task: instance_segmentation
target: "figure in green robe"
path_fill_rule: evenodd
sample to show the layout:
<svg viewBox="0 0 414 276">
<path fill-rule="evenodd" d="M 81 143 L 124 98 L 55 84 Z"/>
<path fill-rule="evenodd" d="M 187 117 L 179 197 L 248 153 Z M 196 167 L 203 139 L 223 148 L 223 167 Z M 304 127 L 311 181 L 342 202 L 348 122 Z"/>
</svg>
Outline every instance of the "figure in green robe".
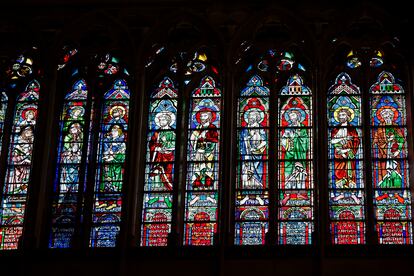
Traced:
<svg viewBox="0 0 414 276">
<path fill-rule="evenodd" d="M 398 110 L 391 106 L 382 106 L 377 112 L 381 127 L 374 129 L 374 136 L 373 145 L 377 147 L 378 153 L 378 158 L 387 160 L 384 162 L 379 162 L 379 167 L 376 174 L 374 176 L 374 180 L 380 188 L 403 188 L 401 170 L 399 162 L 396 158 L 399 158 L 403 150 L 404 142 L 404 136 L 401 130 L 394 121 L 398 116 Z"/>
<path fill-rule="evenodd" d="M 287 128 L 283 130 L 281 139 L 282 151 L 282 157 L 285 161 L 284 173 L 283 173 L 285 188 L 288 189 L 305 189 L 306 178 L 307 176 L 305 158 L 306 160 L 309 147 L 308 131 L 302 127 L 304 127 L 303 122 L 305 118 L 305 114 L 303 110 L 296 108 L 291 108 L 286 110 L 284 115 L 291 128 Z"/>
</svg>

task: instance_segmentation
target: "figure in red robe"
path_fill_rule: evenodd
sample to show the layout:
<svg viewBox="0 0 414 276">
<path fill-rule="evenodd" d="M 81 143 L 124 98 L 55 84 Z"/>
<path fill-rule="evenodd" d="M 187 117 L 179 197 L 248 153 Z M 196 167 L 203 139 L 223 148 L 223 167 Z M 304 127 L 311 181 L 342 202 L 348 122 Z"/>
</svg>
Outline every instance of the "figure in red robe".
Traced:
<svg viewBox="0 0 414 276">
<path fill-rule="evenodd" d="M 215 180 L 215 167 L 217 164 L 213 161 L 216 161 L 217 147 L 219 135 L 218 134 L 217 128 L 213 123 L 216 119 L 216 112 L 207 108 L 202 108 L 196 115 L 196 119 L 199 124 L 192 133 L 190 139 L 192 158 L 192 160 L 198 162 L 194 164 L 194 169 L 192 177 L 192 183 L 193 187 L 212 187 Z"/>
<path fill-rule="evenodd" d="M 354 113 L 349 107 L 340 107 L 335 112 L 335 119 L 340 123 L 340 127 L 332 129 L 331 134 L 331 142 L 334 152 L 334 165 L 335 179 L 333 184 L 335 192 L 335 196 L 333 200 L 337 201 L 343 198 L 350 197 L 358 204 L 360 203 L 360 199 L 352 192 L 345 192 L 335 190 L 338 189 L 352 189 L 359 188 L 357 184 L 357 159 L 357 154 L 360 143 L 360 139 L 357 131 L 355 127 L 349 125 L 349 122 L 352 121 Z"/>
<path fill-rule="evenodd" d="M 151 170 L 150 175 L 156 188 L 163 190 L 172 190 L 173 186 L 173 166 L 176 136 L 174 131 L 171 129 L 171 125 L 175 123 L 175 115 L 169 111 L 164 111 L 157 114 L 155 118 L 155 123 L 158 128 L 153 134 L 149 141 L 150 159 L 149 161 L 154 164 Z"/>
</svg>

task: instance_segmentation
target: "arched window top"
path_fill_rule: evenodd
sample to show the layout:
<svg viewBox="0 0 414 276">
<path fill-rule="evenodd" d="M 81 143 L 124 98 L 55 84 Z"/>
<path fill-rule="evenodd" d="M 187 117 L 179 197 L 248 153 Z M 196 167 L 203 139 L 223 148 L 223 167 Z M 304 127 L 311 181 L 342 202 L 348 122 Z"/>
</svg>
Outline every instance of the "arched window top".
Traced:
<svg viewBox="0 0 414 276">
<path fill-rule="evenodd" d="M 121 80 L 116 80 L 113 87 L 105 93 L 105 97 L 104 98 L 106 103 L 103 112 L 104 123 L 115 124 L 124 124 L 128 122 L 129 103 L 128 103 L 130 91 L 126 85 L 126 82 Z M 123 126 L 127 128 L 127 125 Z"/>
<path fill-rule="evenodd" d="M 33 80 L 27 85 L 25 91 L 20 94 L 17 98 L 17 101 L 22 102 L 31 101 L 35 101 L 39 100 L 39 95 L 40 85 L 38 81 L 37 80 Z"/>
<path fill-rule="evenodd" d="M 115 81 L 111 89 L 106 92 L 104 96 L 104 99 L 109 100 L 128 100 L 130 97 L 130 93 L 129 89 L 125 80 L 121 79 Z"/>
<path fill-rule="evenodd" d="M 404 90 L 401 85 L 395 83 L 395 79 L 393 75 L 388 72 L 384 71 L 379 74 L 379 75 L 376 83 L 373 84 L 370 89 L 370 93 L 377 94 L 382 94 L 386 93 L 395 94 L 400 94 L 404 93 Z"/>
<path fill-rule="evenodd" d="M 65 99 L 66 100 L 86 100 L 88 91 L 87 90 L 87 86 L 85 80 L 81 79 L 79 80 L 77 80 L 73 85 L 71 90 L 66 94 Z"/>
<path fill-rule="evenodd" d="M 178 92 L 175 87 L 173 82 L 169 77 L 165 77 L 160 83 L 158 87 L 152 94 L 152 98 L 177 98 L 178 96 Z"/>
<path fill-rule="evenodd" d="M 360 90 L 359 87 L 352 83 L 351 78 L 347 73 L 343 72 L 337 76 L 337 77 L 334 84 L 329 88 L 328 93 L 329 94 L 360 94 Z"/>
<path fill-rule="evenodd" d="M 241 107 L 240 122 L 241 127 L 248 127 L 249 125 L 249 118 L 251 113 L 255 113 L 258 114 L 257 120 L 258 126 L 263 127 L 267 127 L 268 125 L 268 102 L 264 99 L 253 98 L 249 98 L 249 99 L 243 101 L 248 103 Z"/>
<path fill-rule="evenodd" d="M 359 95 L 360 91 L 359 87 L 352 83 L 351 79 L 349 75 L 345 73 L 340 73 L 337 77 L 334 85 L 329 88 L 328 94 L 331 95 L 329 102 L 329 122 L 330 126 L 337 126 L 341 125 L 340 120 L 338 116 L 341 111 L 344 111 L 349 114 L 350 118 L 348 123 L 353 126 L 360 126 L 361 122 L 361 112 L 360 114 L 361 99 Z M 357 95 L 355 96 L 345 96 L 347 95 Z M 337 95 L 339 96 L 332 96 Z"/>
<path fill-rule="evenodd" d="M 253 75 L 247 83 L 245 88 L 241 90 L 240 96 L 269 96 L 270 92 L 269 88 L 263 85 L 263 80 L 257 75 Z"/>
<path fill-rule="evenodd" d="M 221 97 L 221 93 L 220 89 L 217 88 L 214 79 L 210 76 L 205 76 L 201 81 L 199 87 L 194 90 L 192 96 L 196 98 L 207 97 Z"/>
<path fill-rule="evenodd" d="M 281 127 L 298 126 L 312 126 L 311 106 L 308 98 L 295 97 L 291 97 L 280 107 L 283 113 L 280 114 L 280 121 L 281 119 L 280 125 Z M 292 119 L 293 114 L 292 113 L 296 114 L 295 119 Z"/>
<path fill-rule="evenodd" d="M 311 95 L 311 91 L 308 86 L 304 85 L 303 83 L 303 79 L 297 74 L 295 74 L 288 79 L 287 84 L 287 85 L 283 87 L 280 91 L 281 96 L 282 95 Z"/>
<path fill-rule="evenodd" d="M 371 107 L 373 112 L 373 116 L 371 124 L 374 126 L 380 126 L 384 125 L 388 118 L 390 121 L 391 119 L 392 125 L 398 125 L 400 126 L 405 124 L 405 101 L 400 97 L 395 97 L 388 95 L 382 96 L 376 96 L 372 102 L 373 106 Z"/>
</svg>

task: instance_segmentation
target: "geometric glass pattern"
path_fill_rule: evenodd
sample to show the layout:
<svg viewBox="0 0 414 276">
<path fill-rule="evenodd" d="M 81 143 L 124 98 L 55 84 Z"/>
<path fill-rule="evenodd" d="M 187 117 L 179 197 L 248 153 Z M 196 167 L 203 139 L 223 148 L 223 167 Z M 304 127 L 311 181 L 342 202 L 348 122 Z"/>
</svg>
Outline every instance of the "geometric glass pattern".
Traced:
<svg viewBox="0 0 414 276">
<path fill-rule="evenodd" d="M 237 131 L 238 146 L 237 157 L 237 175 L 235 201 L 235 238 L 234 243 L 237 245 L 261 245 L 265 244 L 265 236 L 269 227 L 269 207 L 268 166 L 269 108 L 269 97 L 270 91 L 263 83 L 262 79 L 255 74 L 248 82 L 246 86 L 241 90 L 238 100 Z"/>
<path fill-rule="evenodd" d="M 119 234 L 121 221 L 121 213 L 123 193 L 123 187 L 125 175 L 125 168 L 126 146 L 128 135 L 129 107 L 130 92 L 124 79 L 115 80 L 112 87 L 104 94 L 99 127 L 98 143 L 94 193 L 92 211 L 92 224 L 89 243 L 90 247 L 115 247 L 117 243 L 117 238 Z"/>
<path fill-rule="evenodd" d="M 285 244 L 304 245 L 311 244 L 311 240 L 314 224 L 313 222 L 314 218 L 314 192 L 313 172 L 312 129 L 312 103 L 311 90 L 303 84 L 302 78 L 298 75 L 294 75 L 287 80 L 287 85 L 282 88 L 279 94 L 278 125 L 278 195 L 278 222 L 279 244 Z"/>
<path fill-rule="evenodd" d="M 411 217 L 411 195 L 409 181 L 409 172 L 407 140 L 406 99 L 405 92 L 401 85 L 397 84 L 392 74 L 385 71 L 379 74 L 377 82 L 372 85 L 370 89 L 370 118 L 371 152 L 372 159 L 371 163 L 372 173 L 372 182 L 374 194 L 374 209 L 377 235 L 379 244 L 413 244 Z"/>
<path fill-rule="evenodd" d="M 184 228 L 184 237 L 183 244 L 195 246 L 208 246 L 214 244 L 214 238 L 217 231 L 218 212 L 219 204 L 218 192 L 220 184 L 219 157 L 220 144 L 221 102 L 221 91 L 216 86 L 214 79 L 210 75 L 202 78 L 200 86 L 191 93 L 190 101 L 188 131 L 187 164 L 185 195 Z"/>
<path fill-rule="evenodd" d="M 177 116 L 177 101 L 178 95 L 173 82 L 170 78 L 165 77 L 150 97 L 146 149 L 146 161 L 142 220 L 141 237 L 141 246 L 167 246 L 168 236 L 171 230 L 173 194 L 173 189 L 175 185 L 174 176 L 176 140 Z"/>
<path fill-rule="evenodd" d="M 330 232 L 331 238 L 333 244 L 365 244 L 365 202 L 363 154 L 363 147 L 361 105 L 361 95 L 359 87 L 353 84 L 349 75 L 345 73 L 340 73 L 337 77 L 335 83 L 328 90 L 327 112 L 328 128 L 328 169 L 329 179 L 328 183 L 329 199 Z"/>
<path fill-rule="evenodd" d="M 10 141 L 6 166 L 6 173 L 2 192 L 0 212 L 0 250 L 4 250 L 17 249 L 20 237 L 22 236 L 25 213 L 27 201 L 27 195 L 31 180 L 32 163 L 34 142 L 34 136 L 38 112 L 38 105 L 40 85 L 36 80 L 32 80 L 27 86 L 24 92 L 17 96 L 13 119 Z"/>
</svg>

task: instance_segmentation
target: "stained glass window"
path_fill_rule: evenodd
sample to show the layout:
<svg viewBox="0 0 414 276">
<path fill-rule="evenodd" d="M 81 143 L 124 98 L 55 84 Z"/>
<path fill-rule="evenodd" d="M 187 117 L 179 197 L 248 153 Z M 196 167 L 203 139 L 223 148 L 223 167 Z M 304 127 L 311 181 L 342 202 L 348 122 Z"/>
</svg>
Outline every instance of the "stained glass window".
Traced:
<svg viewBox="0 0 414 276">
<path fill-rule="evenodd" d="M 2 194 L 0 214 L 0 250 L 17 249 L 20 237 L 22 236 L 27 200 L 28 189 L 31 182 L 32 163 L 34 140 L 34 135 L 38 112 L 38 104 L 40 88 L 40 83 L 33 79 L 27 86 L 24 92 L 20 93 L 17 97 L 13 118 L 13 122 L 11 134 L 6 167 L 6 172 Z"/>
<path fill-rule="evenodd" d="M 235 222 L 235 244 L 240 245 L 260 245 L 265 244 L 265 236 L 269 227 L 269 205 L 268 172 L 269 166 L 268 162 L 269 112 L 269 88 L 263 85 L 263 81 L 259 76 L 255 75 L 249 80 L 247 84 L 240 93 L 238 102 L 237 131 L 238 142 L 237 159 L 238 159 L 237 172 Z"/>
<path fill-rule="evenodd" d="M 115 247 L 120 229 L 123 191 L 123 187 L 125 176 L 125 168 L 126 146 L 128 135 L 129 107 L 130 92 L 125 80 L 119 79 L 114 82 L 112 87 L 104 94 L 99 128 L 96 171 L 94 193 L 94 203 L 92 211 L 92 227 L 90 237 L 90 247 Z"/>
<path fill-rule="evenodd" d="M 82 215 L 82 210 L 83 206 L 78 206 L 84 202 L 80 195 L 86 190 L 86 174 L 83 155 L 88 140 L 85 134 L 87 110 L 89 109 L 88 102 L 88 89 L 85 80 L 81 79 L 75 82 L 64 98 L 63 111 L 61 114 L 59 126 L 60 130 L 57 163 L 55 182 L 53 193 L 54 195 L 52 209 L 52 229 L 49 247 L 54 248 L 66 248 L 71 247 L 72 240 L 75 233 L 76 220 Z"/>
<path fill-rule="evenodd" d="M 372 182 L 374 193 L 374 209 L 377 235 L 379 244 L 413 244 L 412 238 L 411 195 L 409 181 L 409 173 L 407 139 L 406 100 L 405 92 L 402 86 L 396 82 L 392 74 L 385 71 L 379 74 L 377 82 L 372 85 L 370 89 L 370 116 L 371 154 Z"/>
<path fill-rule="evenodd" d="M 12 67 L 7 72 L 9 76 L 12 81 L 12 86 L 15 87 L 15 84 L 17 84 L 13 82 L 25 78 L 29 76 L 33 73 L 33 59 L 27 55 L 19 55 L 17 59 L 15 61 Z M 35 51 L 36 51 L 34 46 L 31 55 L 33 55 Z"/>
<path fill-rule="evenodd" d="M 220 182 L 219 165 L 221 106 L 221 91 L 216 85 L 215 81 L 211 76 L 207 76 L 202 79 L 199 87 L 192 92 L 190 100 L 189 114 L 188 133 L 187 164 L 184 222 L 184 245 L 203 246 L 213 245 L 215 235 L 217 231 L 217 226 L 219 202 L 218 193 Z"/>
<path fill-rule="evenodd" d="M 88 244 L 92 247 L 116 247 L 120 230 L 125 174 L 126 147 L 128 134 L 129 108 L 130 92 L 126 82 L 123 78 L 129 75 L 125 68 L 121 67 L 118 59 L 110 54 L 102 55 L 96 55 L 93 59 L 96 63 L 96 74 L 91 74 L 89 70 L 81 70 L 76 66 L 67 66 L 70 61 L 79 62 L 75 56 L 79 51 L 75 48 L 65 46 L 58 70 L 62 70 L 63 80 L 69 77 L 74 80 L 63 97 L 62 109 L 59 122 L 59 137 L 57 149 L 58 153 L 55 179 L 53 189 L 50 236 L 49 237 L 49 248 L 71 248 Z M 80 74 L 86 78 L 79 78 Z"/>
<path fill-rule="evenodd" d="M 70 46 L 69 45 L 65 45 L 62 49 L 63 54 L 61 60 L 60 60 L 58 65 L 57 70 L 62 70 L 69 62 L 78 52 L 78 49 Z"/>
<path fill-rule="evenodd" d="M 330 230 L 333 244 L 363 244 L 366 242 L 365 233 L 365 202 L 363 154 L 363 147 L 361 105 L 361 95 L 359 87 L 353 84 L 349 75 L 345 73 L 340 73 L 337 77 L 334 84 L 329 89 L 328 94 L 327 109 L 328 131 L 328 171 L 329 179 L 328 183 L 329 197 Z"/>
<path fill-rule="evenodd" d="M 253 75 L 241 91 L 238 100 L 237 127 L 237 166 L 235 200 L 235 237 L 234 244 L 239 245 L 255 245 L 276 244 L 307 245 L 312 244 L 312 237 L 314 229 L 314 211 L 313 152 L 312 93 L 310 88 L 304 84 L 302 76 L 306 71 L 305 66 L 297 62 L 292 52 L 269 49 L 259 59 L 246 64 L 245 72 Z M 242 52 L 250 51 L 250 46 L 242 46 Z"/>
<path fill-rule="evenodd" d="M 311 91 L 303 82 L 302 78 L 298 75 L 294 75 L 288 79 L 287 85 L 282 88 L 279 93 L 278 144 L 278 191 L 279 207 L 278 218 L 279 244 L 310 244 L 313 231 L 314 193 L 313 171 L 312 130 L 312 96 Z"/>
<path fill-rule="evenodd" d="M 174 180 L 176 139 L 177 117 L 177 109 L 178 93 L 171 78 L 166 77 L 160 83 L 157 89 L 151 94 L 149 106 L 148 133 L 147 140 L 145 178 L 143 210 L 142 220 L 141 246 L 166 246 L 168 242 L 167 238 L 171 230 L 173 194 Z"/>
<path fill-rule="evenodd" d="M 5 91 L 2 91 L 0 97 L 1 97 L 0 102 L 0 151 L 1 153 L 3 137 L 5 120 L 6 118 L 8 103 L 8 97 Z"/>
</svg>

